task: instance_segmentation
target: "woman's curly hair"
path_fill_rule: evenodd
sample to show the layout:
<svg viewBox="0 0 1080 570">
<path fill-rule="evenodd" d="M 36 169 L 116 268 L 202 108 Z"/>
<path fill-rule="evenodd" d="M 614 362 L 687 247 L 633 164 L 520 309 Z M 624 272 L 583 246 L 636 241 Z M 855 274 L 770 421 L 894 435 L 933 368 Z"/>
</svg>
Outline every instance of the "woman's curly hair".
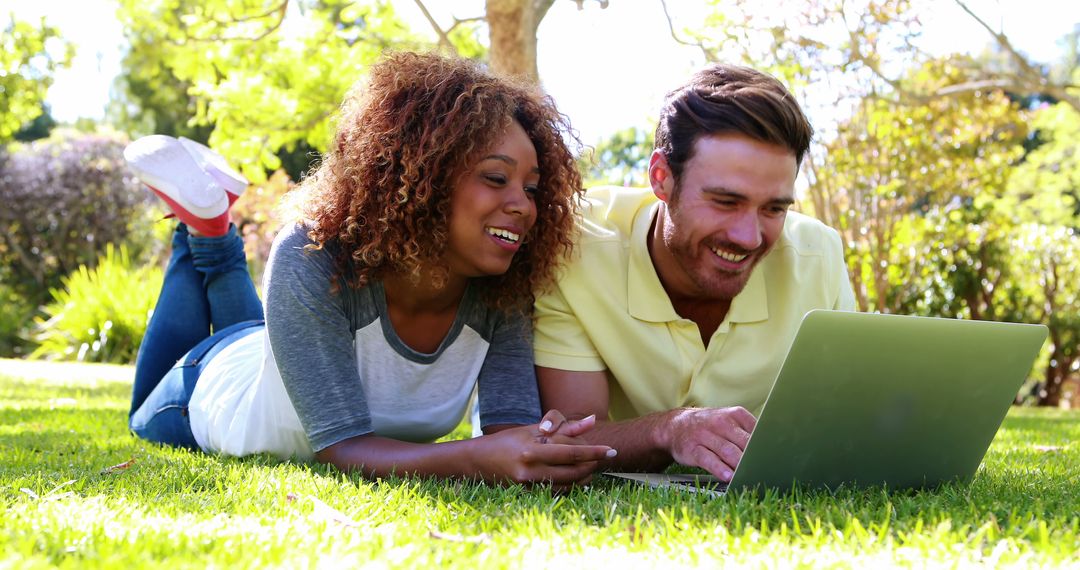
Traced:
<svg viewBox="0 0 1080 570">
<path fill-rule="evenodd" d="M 317 170 L 304 183 L 304 217 L 311 223 L 309 235 L 317 248 L 326 248 L 333 255 L 340 280 L 352 287 L 361 287 L 388 274 L 407 274 L 419 279 L 422 265 L 440 261 L 447 243 L 451 191 L 515 120 L 522 126 L 536 149 L 541 178 L 536 196 L 537 219 L 505 274 L 475 279 L 486 302 L 501 310 L 529 310 L 535 295 L 553 280 L 557 267 L 572 248 L 572 231 L 581 193 L 581 179 L 572 154 L 562 136 L 572 136 L 567 120 L 538 89 L 490 74 L 473 62 L 458 58 L 404 52 L 389 54 L 371 68 L 368 79 L 345 98 L 334 141 Z"/>
</svg>

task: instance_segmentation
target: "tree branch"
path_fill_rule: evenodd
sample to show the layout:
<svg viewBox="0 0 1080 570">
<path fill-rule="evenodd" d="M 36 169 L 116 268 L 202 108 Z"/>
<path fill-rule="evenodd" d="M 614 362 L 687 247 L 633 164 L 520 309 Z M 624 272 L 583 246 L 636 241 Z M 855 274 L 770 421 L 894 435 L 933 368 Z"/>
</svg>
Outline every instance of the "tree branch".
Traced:
<svg viewBox="0 0 1080 570">
<path fill-rule="evenodd" d="M 536 30 L 553 4 L 555 0 L 533 0 L 533 7 L 534 19 Z M 598 0 L 602 9 L 607 7 L 607 0 Z M 577 9 L 582 10 L 582 4 L 579 0 Z"/>
<path fill-rule="evenodd" d="M 460 25 L 467 23 L 478 21 L 484 21 L 487 19 L 482 16 L 474 16 L 476 17 L 460 18 L 454 17 L 454 23 L 446 30 L 447 36 L 451 33 Z"/>
<path fill-rule="evenodd" d="M 1001 47 L 1010 54 L 1011 58 L 1020 68 L 1024 74 L 1033 77 L 1042 78 L 1042 74 L 1035 70 L 1028 60 L 1014 48 L 1007 36 L 1003 33 L 995 30 L 980 17 L 971 10 L 963 0 L 953 0 L 957 5 L 980 25 L 990 33 Z"/>
<path fill-rule="evenodd" d="M 584 9 L 585 0 L 573 0 L 577 6 L 577 9 L 580 11 Z M 600 5 L 601 9 L 606 9 L 609 4 L 609 0 L 597 0 L 598 4 Z"/>
<path fill-rule="evenodd" d="M 1080 98 L 1068 93 L 1068 87 L 1074 87 L 1070 84 L 1055 84 L 1048 82 L 1044 74 L 1021 53 L 1015 48 L 1006 34 L 993 28 L 973 11 L 964 0 L 953 0 L 956 4 L 990 34 L 1001 48 L 1009 54 L 1010 58 L 1019 68 L 1019 85 L 1038 93 L 1048 95 L 1066 103 L 1073 107 L 1076 111 L 1080 113 Z M 1011 85 L 1016 86 L 1017 82 L 1013 81 Z"/>
<path fill-rule="evenodd" d="M 457 52 L 449 38 L 449 31 L 442 29 L 432 16 L 422 0 L 414 0 L 415 4 L 419 7 L 424 16 L 439 38 L 438 44 L 441 50 L 453 53 Z"/>
<path fill-rule="evenodd" d="M 231 23 L 238 23 L 270 17 L 272 15 L 276 12 L 282 13 L 282 18 L 283 18 L 289 4 L 289 0 L 284 0 L 277 6 L 273 7 L 264 13 L 256 15 L 238 17 L 232 16 L 230 17 Z M 225 25 L 227 23 L 214 20 Z"/>
<path fill-rule="evenodd" d="M 675 30 L 672 18 L 670 15 L 666 0 L 660 0 L 661 5 L 667 22 L 670 34 L 673 40 L 680 44 L 692 47 L 696 47 L 701 50 L 707 61 L 718 61 L 718 56 L 714 51 L 708 48 L 701 42 L 689 42 L 679 37 Z"/>
<path fill-rule="evenodd" d="M 1057 84 L 1049 83 L 1041 72 L 1022 54 L 1013 45 L 1006 35 L 995 30 L 968 7 L 964 0 L 953 1 L 982 27 L 990 33 L 998 45 L 1007 53 L 1018 69 L 1014 77 L 991 77 L 960 83 L 929 92 L 919 92 L 908 88 L 895 78 L 888 76 L 872 58 L 864 54 L 858 42 L 858 32 L 847 26 L 847 18 L 840 14 L 848 30 L 851 48 L 850 61 L 860 63 L 876 77 L 888 85 L 897 95 L 897 99 L 886 97 L 873 93 L 869 97 L 886 99 L 896 103 L 906 103 L 925 104 L 936 98 L 957 95 L 981 89 L 1003 89 L 1024 90 L 1049 96 L 1068 104 L 1080 113 L 1080 98 L 1068 92 L 1072 84 Z"/>
<path fill-rule="evenodd" d="M 456 48 L 450 38 L 450 34 L 459 26 L 467 23 L 486 20 L 485 16 L 479 16 L 463 18 L 454 17 L 454 23 L 444 30 L 433 17 L 422 0 L 414 0 L 428 22 L 439 38 L 438 45 L 441 50 L 451 53 L 458 53 Z"/>
<path fill-rule="evenodd" d="M 268 28 L 257 36 L 251 37 L 228 37 L 216 35 L 205 37 L 198 37 L 186 35 L 183 40 L 167 39 L 171 44 L 181 46 L 188 41 L 197 43 L 212 42 L 224 42 L 245 41 L 256 42 L 265 38 L 281 27 L 286 16 L 289 0 L 283 0 L 280 4 L 263 14 L 246 17 L 234 17 L 229 21 L 223 21 L 211 18 L 210 21 L 219 26 L 227 27 L 231 24 L 245 22 L 269 17 L 277 12 L 279 18 Z"/>
<path fill-rule="evenodd" d="M 849 59 L 853 62 L 858 62 L 862 64 L 876 76 L 890 86 L 903 98 L 916 99 L 920 103 L 926 103 L 929 98 L 921 98 L 903 87 L 900 81 L 887 75 L 883 72 L 878 64 L 863 54 L 856 31 L 851 28 L 845 13 L 841 10 L 840 15 L 845 28 L 848 32 L 851 49 L 851 55 Z"/>
</svg>

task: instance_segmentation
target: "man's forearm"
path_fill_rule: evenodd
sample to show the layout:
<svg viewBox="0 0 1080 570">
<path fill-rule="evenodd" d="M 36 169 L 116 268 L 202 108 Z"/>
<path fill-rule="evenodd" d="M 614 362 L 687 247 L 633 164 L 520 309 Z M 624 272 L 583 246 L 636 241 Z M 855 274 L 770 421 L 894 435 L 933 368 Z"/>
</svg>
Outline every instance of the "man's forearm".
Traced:
<svg viewBox="0 0 1080 570">
<path fill-rule="evenodd" d="M 651 414 L 630 420 L 616 422 L 608 421 L 597 421 L 594 427 L 582 436 L 588 442 L 595 445 L 606 445 L 617 450 L 618 456 L 602 463 L 602 470 L 651 471 L 661 471 L 673 462 L 669 449 L 664 444 L 673 414 L 679 410 L 670 410 Z"/>
<path fill-rule="evenodd" d="M 615 449 L 619 455 L 602 463 L 599 468 L 607 470 L 660 471 L 673 462 L 704 469 L 720 479 L 727 481 L 731 479 L 756 424 L 756 418 L 743 408 L 738 406 L 725 408 L 678 408 L 622 422 L 598 422 L 590 429 L 583 430 L 573 426 L 558 428 L 566 435 L 596 445 L 603 445 Z M 570 414 L 571 418 L 580 417 L 580 412 Z"/>
</svg>

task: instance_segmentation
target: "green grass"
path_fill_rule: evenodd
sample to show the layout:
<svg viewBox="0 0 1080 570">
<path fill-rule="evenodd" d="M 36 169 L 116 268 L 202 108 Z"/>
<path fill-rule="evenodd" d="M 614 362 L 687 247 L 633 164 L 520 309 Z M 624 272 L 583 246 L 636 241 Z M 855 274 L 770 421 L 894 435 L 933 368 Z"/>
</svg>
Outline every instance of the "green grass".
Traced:
<svg viewBox="0 0 1080 570">
<path fill-rule="evenodd" d="M 1077 566 L 1080 559 L 1080 414 L 1051 410 L 1013 409 L 973 483 L 924 492 L 888 492 L 876 490 L 728 496 L 715 499 L 600 479 L 590 486 L 558 497 L 545 488 L 500 488 L 470 483 L 411 480 L 368 481 L 316 465 L 282 463 L 266 457 L 231 459 L 155 446 L 130 436 L 125 427 L 131 368 L 99 365 L 63 365 L 0 360 L 0 568 L 71 567 L 83 568 L 204 567 L 544 567 L 599 565 L 614 569 L 663 566 L 840 567 L 890 566 L 1001 567 Z M 109 472 L 107 468 L 134 459 L 130 467 Z"/>
</svg>

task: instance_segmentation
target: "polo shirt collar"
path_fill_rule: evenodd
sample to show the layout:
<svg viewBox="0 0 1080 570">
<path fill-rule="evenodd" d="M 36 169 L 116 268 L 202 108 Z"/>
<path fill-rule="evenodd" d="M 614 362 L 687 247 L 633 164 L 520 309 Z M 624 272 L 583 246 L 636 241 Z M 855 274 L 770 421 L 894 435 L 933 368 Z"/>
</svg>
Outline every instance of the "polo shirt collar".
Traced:
<svg viewBox="0 0 1080 570">
<path fill-rule="evenodd" d="M 650 235 L 650 229 L 658 211 L 660 202 L 656 201 L 650 207 L 640 209 L 632 225 L 629 248 L 628 279 L 627 297 L 629 314 L 637 319 L 650 322 L 670 322 L 681 318 L 675 311 L 659 279 L 648 250 L 648 242 Z"/>
<path fill-rule="evenodd" d="M 629 247 L 628 280 L 627 290 L 628 308 L 630 315 L 637 319 L 650 322 L 670 322 L 683 319 L 675 310 L 660 281 L 648 251 L 648 241 L 652 224 L 657 214 L 660 202 L 656 201 L 651 207 L 642 209 L 637 215 L 632 226 Z M 745 288 L 733 300 L 724 323 L 756 322 L 768 319 L 768 305 L 767 286 L 762 262 L 753 270 Z"/>
</svg>

